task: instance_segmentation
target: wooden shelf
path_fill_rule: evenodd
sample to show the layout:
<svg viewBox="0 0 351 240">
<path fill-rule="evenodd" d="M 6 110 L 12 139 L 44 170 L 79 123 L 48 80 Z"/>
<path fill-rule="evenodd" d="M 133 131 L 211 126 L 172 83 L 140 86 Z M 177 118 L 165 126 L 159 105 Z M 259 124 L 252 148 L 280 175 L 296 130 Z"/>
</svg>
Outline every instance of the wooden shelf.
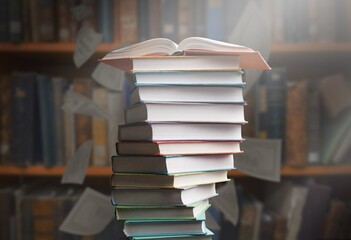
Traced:
<svg viewBox="0 0 351 240">
<path fill-rule="evenodd" d="M 334 53 L 341 52 L 339 53 L 351 52 L 351 43 L 310 43 L 275 43 L 272 45 L 271 52 L 274 54 L 302 53 L 304 54 L 319 53 Z M 11 43 L 0 43 L 0 52 L 27 53 L 70 53 L 74 51 L 75 47 L 75 43 L 21 43 L 17 44 Z M 97 50 L 98 53 L 106 53 L 110 51 L 119 47 L 118 43 L 106 43 L 100 45 Z"/>
<path fill-rule="evenodd" d="M 75 44 L 73 43 L 21 43 L 17 44 L 9 43 L 1 43 L 0 46 L 0 52 L 19 53 L 73 53 L 75 49 Z M 97 48 L 96 52 L 99 53 L 106 53 L 112 50 L 117 48 L 119 45 L 118 43 L 111 43 L 107 44 L 102 44 Z"/>
<path fill-rule="evenodd" d="M 317 176 L 340 175 L 351 175 L 351 165 L 342 165 L 338 166 L 310 166 L 301 168 L 283 167 L 281 171 L 282 176 L 290 177 L 299 176 Z M 38 166 L 24 167 L 6 166 L 2 166 L 0 169 L 0 176 L 60 176 L 64 173 L 65 167 L 50 167 Z M 89 167 L 87 171 L 87 177 L 109 177 L 111 174 L 111 167 Z M 234 170 L 229 172 L 229 177 L 246 177 L 249 176 L 243 173 L 238 170 Z"/>
</svg>

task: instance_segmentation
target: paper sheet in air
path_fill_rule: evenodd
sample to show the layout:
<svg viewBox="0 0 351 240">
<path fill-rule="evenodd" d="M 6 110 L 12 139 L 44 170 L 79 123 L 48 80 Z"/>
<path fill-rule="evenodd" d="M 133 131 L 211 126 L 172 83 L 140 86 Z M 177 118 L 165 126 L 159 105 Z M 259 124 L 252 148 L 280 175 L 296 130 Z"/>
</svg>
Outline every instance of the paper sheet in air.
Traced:
<svg viewBox="0 0 351 240">
<path fill-rule="evenodd" d="M 228 42 L 232 43 L 247 46 L 260 52 L 260 53 L 267 62 L 270 54 L 271 42 L 271 32 L 264 16 L 261 9 L 257 5 L 254 1 L 249 1 L 233 31 L 228 38 Z M 262 70 L 245 70 L 246 87 L 244 89 L 244 97 L 246 95 L 261 75 Z"/>
<path fill-rule="evenodd" d="M 104 109 L 98 105 L 89 98 L 85 96 L 75 92 L 72 90 L 68 90 L 66 93 L 65 97 L 67 98 L 64 104 L 61 108 L 65 111 L 82 114 L 88 115 L 90 116 L 103 118 L 107 119 L 111 119 L 111 117 L 109 113 Z"/>
<path fill-rule="evenodd" d="M 91 154 L 93 145 L 93 141 L 92 140 L 88 140 L 79 146 L 72 158 L 68 162 L 65 168 L 65 170 L 63 175 L 61 181 L 62 184 L 67 183 L 79 184 L 83 184 L 87 168 L 88 167 Z"/>
<path fill-rule="evenodd" d="M 235 155 L 235 165 L 236 169 L 241 171 L 251 176 L 262 179 L 271 181 L 280 182 L 281 154 L 281 140 L 255 139 L 246 139 L 242 144 L 242 149 L 245 153 Z"/>
<path fill-rule="evenodd" d="M 76 46 L 74 53 L 73 59 L 75 64 L 78 68 L 82 66 L 94 53 L 97 47 L 98 47 L 102 40 L 102 34 L 96 33 L 92 28 L 88 27 L 84 27 L 79 30 L 77 37 Z"/>
<path fill-rule="evenodd" d="M 233 180 L 232 180 L 228 182 L 217 191 L 219 195 L 215 197 L 210 199 L 210 201 L 216 209 L 217 209 L 223 213 L 224 217 L 234 225 L 238 224 L 239 214 L 239 209 L 238 202 L 235 185 Z"/>
<path fill-rule="evenodd" d="M 116 91 L 123 91 L 124 85 L 125 76 L 125 72 L 109 65 L 103 63 L 99 63 L 92 74 L 92 78 L 102 85 L 108 89 Z"/>
<path fill-rule="evenodd" d="M 80 235 L 93 235 L 98 233 L 102 231 L 110 222 L 114 217 L 114 210 L 109 197 L 94 190 L 88 187 L 83 193 L 77 202 L 63 222 L 59 228 L 59 230 L 68 233 Z"/>
<path fill-rule="evenodd" d="M 79 21 L 80 21 L 90 16 L 92 16 L 93 12 L 93 11 L 91 7 L 84 4 L 80 4 L 80 5 L 75 6 L 71 8 L 71 12 L 76 20 Z"/>
</svg>

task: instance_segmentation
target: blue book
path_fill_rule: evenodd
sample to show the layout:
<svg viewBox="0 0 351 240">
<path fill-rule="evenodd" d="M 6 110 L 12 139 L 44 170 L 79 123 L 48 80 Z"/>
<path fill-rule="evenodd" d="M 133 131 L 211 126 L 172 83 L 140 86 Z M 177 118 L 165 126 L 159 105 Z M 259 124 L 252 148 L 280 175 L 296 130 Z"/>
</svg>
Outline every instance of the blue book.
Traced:
<svg viewBox="0 0 351 240">
<path fill-rule="evenodd" d="M 224 31 L 224 0 L 207 0 L 207 11 L 206 26 L 207 38 L 223 41 L 225 36 Z"/>
<path fill-rule="evenodd" d="M 36 104 L 35 103 L 36 92 L 35 85 L 35 73 L 16 73 L 18 72 L 12 74 L 12 94 L 13 98 L 12 102 L 13 116 L 12 114 L 13 124 L 13 134 L 11 150 L 14 163 L 21 166 L 25 166 L 32 165 L 37 157 L 39 152 L 38 147 L 38 142 L 35 141 L 36 137 L 35 134 L 37 133 L 35 127 L 39 118 L 35 113 Z"/>
<path fill-rule="evenodd" d="M 149 1 L 147 0 L 138 0 L 138 31 L 139 41 L 144 41 L 148 39 L 149 37 Z"/>
<path fill-rule="evenodd" d="M 97 7 L 97 22 L 98 32 L 102 33 L 103 39 L 102 37 L 102 42 L 113 42 L 114 38 L 113 33 L 113 29 L 117 29 L 113 27 L 113 19 L 114 1 L 112 0 L 99 0 L 101 1 L 96 1 Z"/>
</svg>

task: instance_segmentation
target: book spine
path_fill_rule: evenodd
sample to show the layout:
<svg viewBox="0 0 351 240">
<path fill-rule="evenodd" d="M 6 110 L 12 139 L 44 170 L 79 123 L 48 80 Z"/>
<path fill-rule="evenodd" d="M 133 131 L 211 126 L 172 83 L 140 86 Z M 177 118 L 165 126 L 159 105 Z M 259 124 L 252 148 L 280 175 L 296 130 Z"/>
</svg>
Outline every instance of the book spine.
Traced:
<svg viewBox="0 0 351 240">
<path fill-rule="evenodd" d="M 181 41 L 186 38 L 191 36 L 194 31 L 195 26 L 194 25 L 193 16 L 194 18 L 195 12 L 194 8 L 195 6 L 195 2 L 186 0 L 182 0 L 178 1 L 178 41 Z"/>
<path fill-rule="evenodd" d="M 56 40 L 55 25 L 55 17 L 54 4 L 54 0 L 38 0 L 37 10 L 38 16 L 38 40 L 40 42 L 52 42 Z"/>
<path fill-rule="evenodd" d="M 194 18 L 195 25 L 194 29 L 195 35 L 201 37 L 205 37 L 206 35 L 206 14 L 207 14 L 206 10 L 207 4 L 206 6 L 206 1 L 200 0 L 194 0 L 195 9 Z"/>
<path fill-rule="evenodd" d="M 64 140 L 65 158 L 66 162 L 70 160 L 73 157 L 75 149 L 75 132 L 74 115 L 72 112 L 66 111 L 64 113 Z M 69 99 L 66 94 L 68 92 L 66 92 L 63 98 L 63 102 L 64 104 L 68 102 L 70 100 Z M 70 85 L 70 90 L 72 90 L 74 85 Z"/>
<path fill-rule="evenodd" d="M 55 165 L 63 165 L 64 163 L 64 132 L 61 130 L 64 129 L 63 122 L 63 113 L 61 107 L 63 103 L 63 94 L 66 84 L 66 79 L 59 77 L 53 77 L 52 79 L 53 99 L 53 108 L 54 128 L 54 132 L 55 144 L 54 148 L 56 153 L 55 160 L 56 158 Z"/>
<path fill-rule="evenodd" d="M 307 160 L 309 164 L 315 164 L 319 163 L 320 157 L 320 133 L 321 131 L 320 126 L 321 128 L 320 119 L 320 95 L 318 90 L 313 90 L 315 91 L 310 91 L 308 95 L 307 108 L 307 135 L 308 141 L 307 139 L 308 153 Z"/>
<path fill-rule="evenodd" d="M 108 137 L 108 124 L 107 120 L 99 117 L 93 117 L 92 122 L 92 135 L 94 144 L 93 149 L 92 165 L 97 166 L 105 166 L 109 165 L 109 160 L 107 155 Z M 93 101 L 98 105 L 104 109 L 107 109 L 107 90 L 104 88 L 98 87 L 100 88 L 94 88 L 93 93 Z"/>
<path fill-rule="evenodd" d="M 288 88 L 287 96 L 286 117 L 285 140 L 285 158 L 287 166 L 293 166 L 300 167 L 306 165 L 307 155 L 307 107 L 306 103 L 307 99 L 307 81 L 298 81 L 293 85 Z"/>
<path fill-rule="evenodd" d="M 144 41 L 148 39 L 149 28 L 149 24 L 148 20 L 149 16 L 149 1 L 147 0 L 138 0 L 137 4 L 138 18 L 138 35 L 139 41 Z M 153 14 L 153 12 L 150 13 Z"/>
<path fill-rule="evenodd" d="M 12 85 L 11 77 L 8 75 L 0 75 L 0 89 L 2 89 L 2 93 L 0 97 L 0 164 L 7 165 L 11 163 L 10 159 L 11 157 L 11 142 L 12 134 L 11 130 L 12 126 L 12 119 L 11 115 L 12 111 L 11 105 L 12 99 L 11 85 Z"/>
<path fill-rule="evenodd" d="M 126 1 L 120 1 L 119 18 L 119 29 L 120 43 L 123 44 L 129 44 L 134 43 L 138 41 L 138 21 L 137 12 L 138 14 L 137 5 L 137 0 L 130 0 Z"/>
<path fill-rule="evenodd" d="M 87 141 L 92 139 L 92 120 L 91 116 L 89 116 L 81 114 L 76 114 L 75 117 L 74 121 L 75 133 L 75 145 L 77 149 L 81 144 L 82 144 Z M 93 88 L 91 79 L 81 78 L 77 78 L 75 79 L 74 80 L 74 91 L 85 96 L 89 98 L 91 98 L 92 94 L 92 90 Z"/>
<path fill-rule="evenodd" d="M 61 42 L 70 42 L 73 40 L 72 37 L 70 22 L 72 16 L 70 12 L 70 2 L 67 0 L 60 0 L 62 1 L 57 1 L 56 9 L 54 9 L 58 12 L 56 13 L 57 19 L 57 33 L 58 41 Z"/>
<path fill-rule="evenodd" d="M 113 30 L 114 28 L 112 19 L 114 6 L 113 7 L 114 1 L 112 0 L 99 0 L 101 1 L 97 1 L 97 27 L 98 31 L 102 34 L 103 38 L 102 39 L 103 42 L 111 42 L 115 39 L 113 39 L 114 34 Z"/>
<path fill-rule="evenodd" d="M 206 24 L 207 38 L 223 41 L 224 39 L 224 10 L 223 8 L 224 4 L 224 0 L 207 0 L 207 11 Z"/>
<path fill-rule="evenodd" d="M 177 41 L 178 37 L 178 26 L 177 28 L 178 19 L 177 21 L 178 15 L 178 11 L 177 13 L 178 7 L 177 8 L 178 2 L 179 1 L 175 1 L 161 0 L 161 35 L 162 37 L 170 39 L 174 41 Z"/>
<path fill-rule="evenodd" d="M 148 37 L 151 38 L 155 38 L 160 36 L 161 30 L 161 4 L 160 0 L 150 0 L 148 6 L 148 25 L 149 33 Z"/>
<path fill-rule="evenodd" d="M 33 232 L 34 233 L 33 240 L 54 240 L 55 224 L 55 197 L 49 197 L 41 199 L 40 196 L 34 198 L 32 202 Z"/>
<path fill-rule="evenodd" d="M 21 17 L 22 13 L 21 0 L 11 0 L 13 1 L 8 1 L 9 7 L 9 37 L 11 42 L 17 43 L 22 41 L 22 21 Z"/>
<path fill-rule="evenodd" d="M 12 78 L 13 83 L 12 88 L 11 94 L 13 95 L 12 110 L 12 121 L 13 125 L 12 140 L 12 147 L 11 152 L 13 159 L 14 163 L 20 165 L 31 165 L 34 160 L 34 154 L 35 148 L 34 137 L 35 129 L 34 131 L 35 118 L 34 114 L 35 82 L 35 75 L 31 74 L 13 73 Z"/>
<path fill-rule="evenodd" d="M 0 5 L 2 6 L 0 9 L 0 42 L 8 42 L 10 38 L 9 37 L 9 23 L 8 8 L 9 10 L 8 1 L 6 0 L 0 0 Z"/>
</svg>

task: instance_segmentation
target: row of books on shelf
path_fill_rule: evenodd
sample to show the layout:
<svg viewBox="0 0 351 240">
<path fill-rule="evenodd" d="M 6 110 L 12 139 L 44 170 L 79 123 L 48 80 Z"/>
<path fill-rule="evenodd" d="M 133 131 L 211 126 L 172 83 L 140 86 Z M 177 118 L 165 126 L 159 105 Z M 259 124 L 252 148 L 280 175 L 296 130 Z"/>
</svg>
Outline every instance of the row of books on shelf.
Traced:
<svg viewBox="0 0 351 240">
<path fill-rule="evenodd" d="M 116 151 L 113 143 L 117 137 L 117 125 L 119 121 L 123 121 L 124 93 L 106 89 L 89 78 L 81 78 L 69 79 L 62 77 L 55 77 L 43 74 L 15 72 L 11 75 L 3 75 L 0 82 L 3 93 L 1 99 L 1 163 L 5 165 L 9 164 L 22 166 L 35 165 L 55 166 L 64 165 L 71 159 L 78 147 L 86 141 L 93 140 L 91 159 L 91 165 L 98 166 L 110 166 L 110 156 Z M 63 110 L 65 105 L 82 106 L 89 110 L 90 106 L 90 100 L 109 117 L 91 115 L 87 112 L 83 113 L 76 113 L 69 110 Z M 72 92 L 78 94 L 84 101 L 69 97 Z"/>
<path fill-rule="evenodd" d="M 243 135 L 253 137 L 264 139 L 283 139 L 283 154 L 282 158 L 285 165 L 300 167 L 310 164 L 312 165 L 321 164 L 338 164 L 349 163 L 349 156 L 351 147 L 349 139 L 351 134 L 351 123 L 350 119 L 351 115 L 351 89 L 348 75 L 336 74 L 326 76 L 319 79 L 288 79 L 284 68 L 275 68 L 263 74 L 254 88 L 246 97 L 248 104 L 246 111 L 246 118 L 249 123 L 244 128 Z"/>
<path fill-rule="evenodd" d="M 228 0 L 205 1 L 197 0 L 192 1 L 134 0 L 127 1 L 111 0 L 98 1 L 92 0 L 85 0 L 75 1 L 71 0 L 59 1 L 52 0 L 40 1 L 17 0 L 13 1 L 4 0 L 0 22 L 0 42 L 74 42 L 80 26 L 89 26 L 103 35 L 103 42 L 110 42 L 117 41 L 123 44 L 129 44 L 157 37 L 165 37 L 176 41 L 180 41 L 189 36 L 200 36 L 223 40 L 228 40 L 247 4 L 246 1 L 235 2 Z M 271 0 L 257 2 L 267 23 L 267 31 L 272 31 L 272 42 L 343 42 L 351 40 L 351 32 L 349 12 L 350 4 L 348 0 L 338 1 L 329 1 L 301 0 L 292 2 L 288 1 Z M 80 13 L 75 16 L 74 12 Z"/>
<path fill-rule="evenodd" d="M 169 216 L 174 216 L 180 221 L 188 221 L 193 218 L 203 219 L 202 213 L 207 209 L 206 219 L 211 218 L 216 221 L 218 227 L 208 226 L 214 234 L 213 239 L 219 240 L 234 239 L 244 240 L 253 239 L 333 239 L 345 239 L 350 238 L 350 230 L 348 226 L 351 217 L 350 200 L 338 198 L 332 194 L 331 186 L 313 182 L 302 183 L 283 182 L 279 184 L 273 184 L 264 185 L 264 197 L 257 198 L 255 192 L 251 192 L 240 184 L 236 184 L 236 191 L 239 208 L 239 222 L 234 225 L 208 201 L 200 201 L 193 204 L 186 204 L 187 207 L 164 206 L 162 210 L 157 210 L 157 205 L 145 207 L 132 208 L 132 206 L 115 206 L 116 219 L 122 219 L 139 217 L 130 223 L 129 227 L 133 227 L 133 223 L 138 224 L 143 224 L 140 217 L 146 218 L 157 216 L 162 219 L 165 213 Z M 83 192 L 83 187 L 75 186 L 42 185 L 32 184 L 20 187 L 11 186 L 0 189 L 0 201 L 3 211 L 0 218 L 1 239 L 16 239 L 21 240 L 47 236 L 54 239 L 127 239 L 123 231 L 124 225 L 121 221 L 114 220 L 101 232 L 94 236 L 78 236 L 62 232 L 58 230 L 60 226 Z M 124 202 L 132 199 L 141 203 L 141 198 L 132 198 L 136 193 L 146 199 L 157 200 L 157 204 L 164 204 L 179 198 L 180 194 L 173 191 L 169 196 L 159 195 L 152 197 L 147 190 L 131 193 L 126 190 L 121 191 L 121 195 L 117 194 L 112 195 L 112 199 Z M 212 186 L 201 192 L 215 193 L 216 189 Z"/>
<path fill-rule="evenodd" d="M 301 239 L 336 239 L 349 238 L 351 234 L 348 225 L 351 216 L 350 199 L 341 199 L 333 195 L 331 186 L 311 181 L 307 181 L 303 183 L 296 183 L 285 181 L 279 184 L 268 184 L 263 187 L 263 195 L 259 198 L 254 192 L 250 192 L 241 185 L 237 186 L 237 193 L 240 212 L 239 223 L 235 226 L 222 216 L 217 219 L 221 229 L 215 232 L 216 238 L 221 240 L 230 239 L 246 240 L 249 239 L 260 239 L 264 240 L 273 239 L 278 240 Z"/>
<path fill-rule="evenodd" d="M 62 1 L 52 0 L 35 1 L 21 0 L 5 0 L 1 2 L 2 5 L 0 17 L 0 42 L 12 42 L 16 43 L 23 42 L 74 42 L 80 27 L 87 26 L 91 27 L 103 35 L 103 42 L 112 42 L 114 39 L 114 26 L 113 13 L 115 9 L 115 1 L 111 0 L 98 1 L 92 0 L 66 0 Z"/>
</svg>

